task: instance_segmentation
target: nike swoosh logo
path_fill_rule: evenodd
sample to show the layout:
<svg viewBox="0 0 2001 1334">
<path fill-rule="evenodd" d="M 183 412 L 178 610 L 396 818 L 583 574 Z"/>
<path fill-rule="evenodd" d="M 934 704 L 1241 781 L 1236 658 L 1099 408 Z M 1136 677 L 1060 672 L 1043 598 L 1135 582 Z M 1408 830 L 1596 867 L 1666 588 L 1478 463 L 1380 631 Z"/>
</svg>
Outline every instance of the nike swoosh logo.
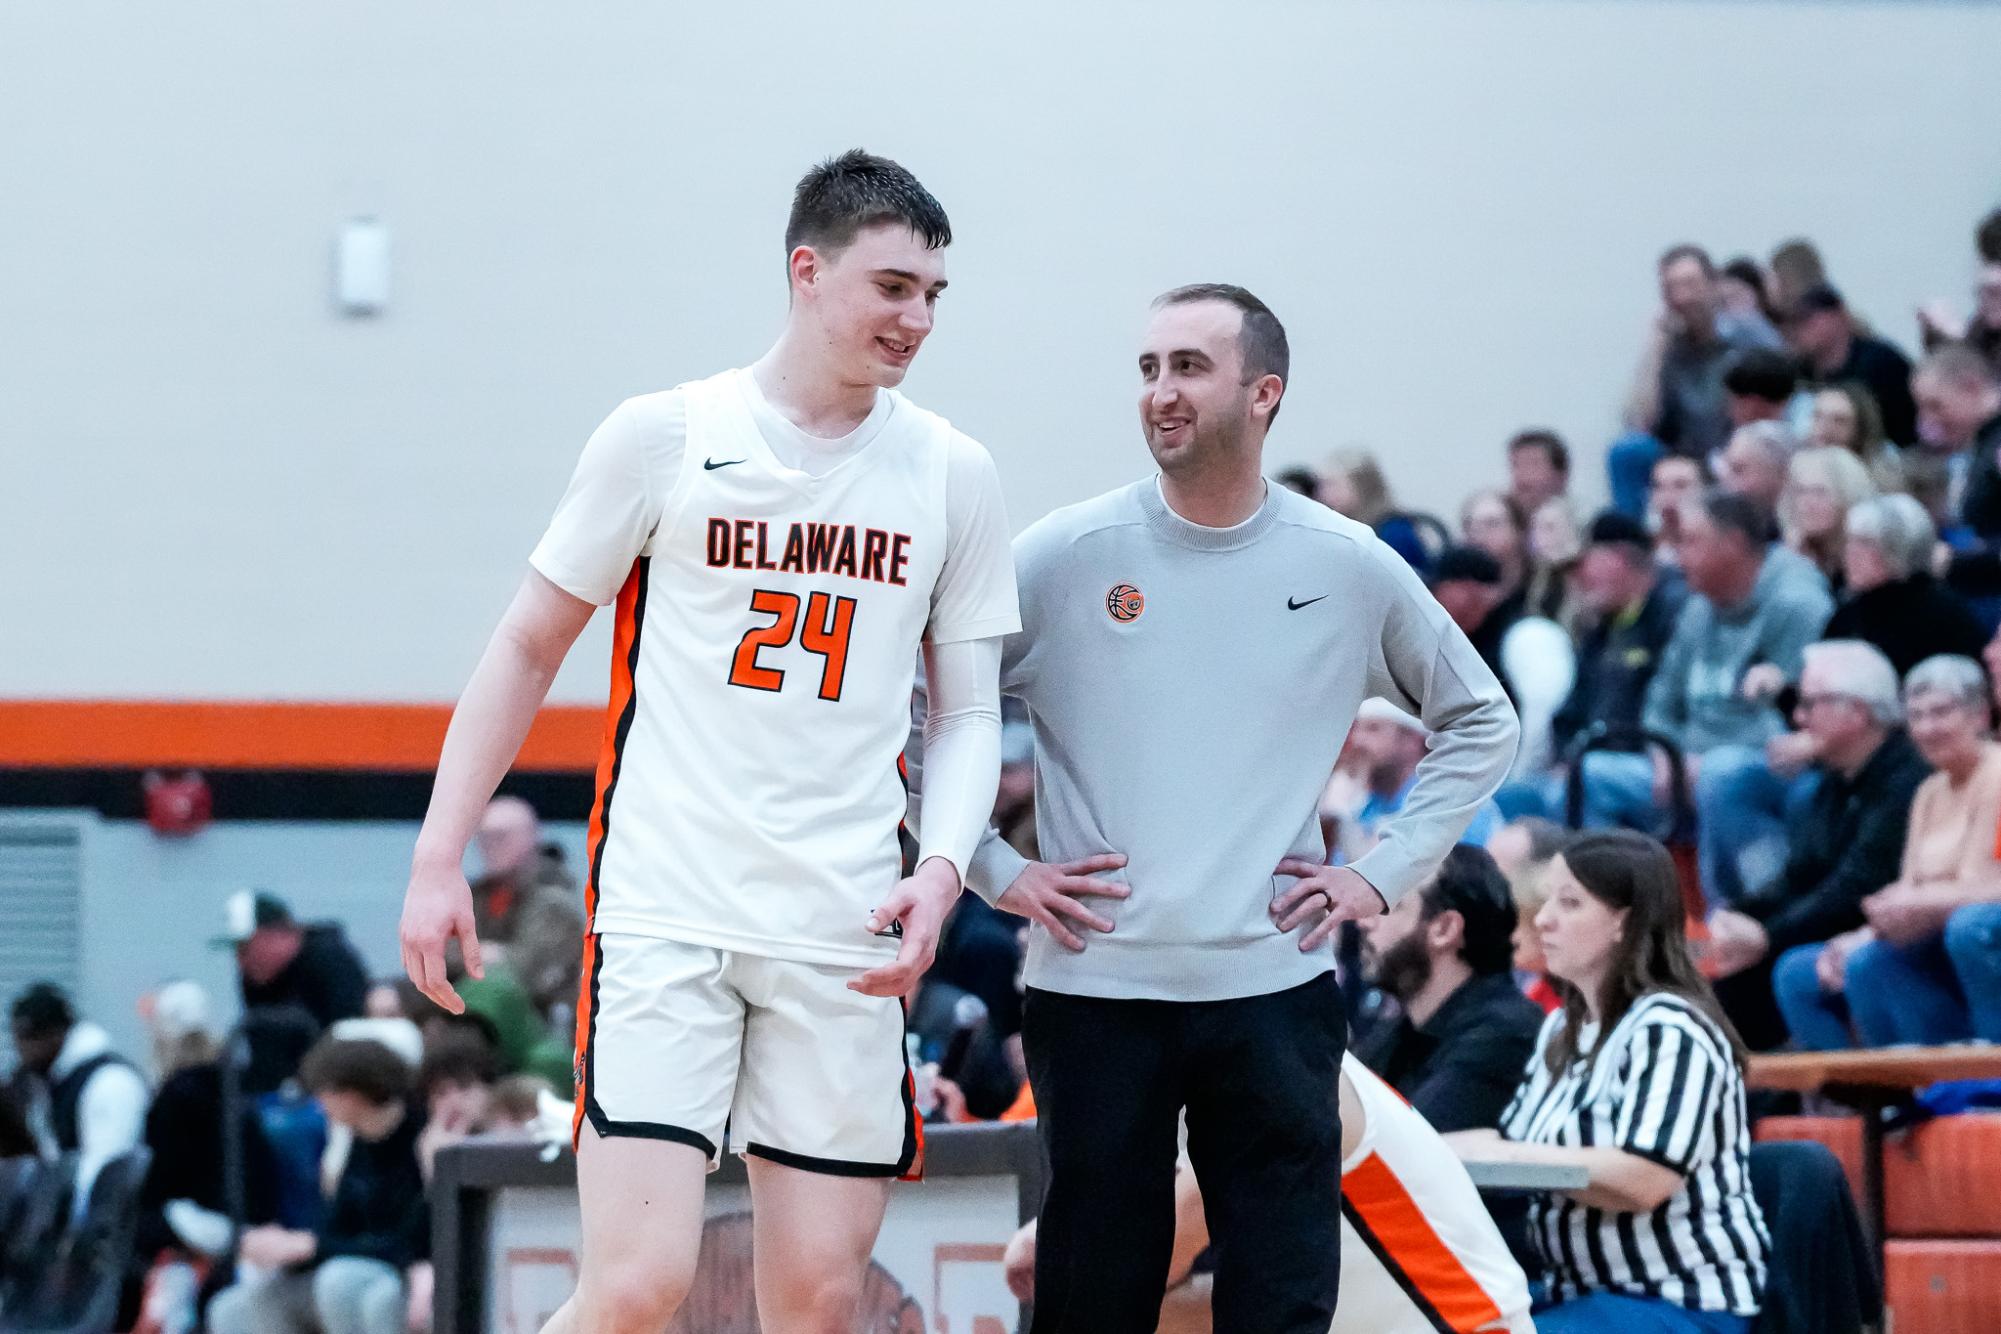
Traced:
<svg viewBox="0 0 2001 1334">
<path fill-rule="evenodd" d="M 1287 604 L 1289 610 L 1295 611 L 1325 599 L 1328 595 L 1319 595 L 1321 596 L 1301 601 L 1295 600 L 1289 597 Z"/>
<path fill-rule="evenodd" d="M 703 466 L 705 470 L 713 470 L 742 463 L 745 459 L 731 460 L 718 462 L 712 459 L 706 459 Z"/>
</svg>

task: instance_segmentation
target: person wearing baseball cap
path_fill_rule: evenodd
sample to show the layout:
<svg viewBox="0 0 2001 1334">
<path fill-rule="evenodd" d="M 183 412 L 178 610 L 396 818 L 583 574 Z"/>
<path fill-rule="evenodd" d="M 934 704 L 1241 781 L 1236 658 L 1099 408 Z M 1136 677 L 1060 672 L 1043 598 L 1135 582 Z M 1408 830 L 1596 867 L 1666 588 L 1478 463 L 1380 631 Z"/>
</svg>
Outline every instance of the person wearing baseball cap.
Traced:
<svg viewBox="0 0 2001 1334">
<path fill-rule="evenodd" d="M 292 1005 L 306 1010 L 324 1031 L 340 1020 L 362 1015 L 369 978 L 361 958 L 338 922 L 301 924 L 286 902 L 267 891 L 245 889 L 232 894 L 225 904 L 227 931 L 216 943 L 229 945 L 236 952 L 243 1005 L 246 1009 Z"/>
<path fill-rule="evenodd" d="M 1581 642 L 1574 687 L 1551 721 L 1555 752 L 1562 756 L 1584 729 L 1599 721 L 1615 726 L 1638 727 L 1646 693 L 1686 596 L 1686 586 L 1677 572 L 1665 570 L 1654 560 L 1653 539 L 1641 523 L 1615 510 L 1606 510 L 1589 523 L 1572 587 L 1594 623 Z"/>
</svg>

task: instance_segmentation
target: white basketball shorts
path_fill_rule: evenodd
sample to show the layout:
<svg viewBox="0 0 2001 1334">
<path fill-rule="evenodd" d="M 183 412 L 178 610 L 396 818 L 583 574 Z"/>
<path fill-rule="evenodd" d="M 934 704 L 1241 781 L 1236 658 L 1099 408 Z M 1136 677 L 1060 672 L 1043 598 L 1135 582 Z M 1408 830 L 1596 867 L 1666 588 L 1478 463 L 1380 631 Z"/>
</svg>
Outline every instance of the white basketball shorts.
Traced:
<svg viewBox="0 0 2001 1334">
<path fill-rule="evenodd" d="M 724 1148 L 800 1169 L 835 1175 L 918 1179 L 922 1169 L 922 1133 L 904 1047 L 904 1009 L 899 999 L 861 995 L 845 985 L 857 975 L 854 967 L 803 963 L 636 935 L 606 933 L 587 936 L 577 1035 L 577 1092 L 572 1134 L 579 1137 L 586 1118 L 599 1136 L 652 1138 L 693 1145 L 717 1164 Z"/>
</svg>

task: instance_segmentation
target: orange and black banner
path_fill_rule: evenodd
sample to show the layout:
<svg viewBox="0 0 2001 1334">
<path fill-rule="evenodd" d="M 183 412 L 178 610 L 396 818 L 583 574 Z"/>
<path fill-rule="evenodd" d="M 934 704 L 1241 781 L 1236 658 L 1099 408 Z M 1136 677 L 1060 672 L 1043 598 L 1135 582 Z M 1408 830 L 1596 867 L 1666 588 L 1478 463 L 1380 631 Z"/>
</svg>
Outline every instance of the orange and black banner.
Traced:
<svg viewBox="0 0 2001 1334">
<path fill-rule="evenodd" d="M 0 807 L 86 807 L 118 819 L 143 814 L 142 774 L 200 770 L 213 792 L 217 819 L 413 819 L 422 817 L 451 705 L 240 701 L 0 700 Z M 547 819 L 584 819 L 591 809 L 593 772 L 604 735 L 604 707 L 560 705 L 542 709 L 502 790 L 528 798 Z"/>
</svg>

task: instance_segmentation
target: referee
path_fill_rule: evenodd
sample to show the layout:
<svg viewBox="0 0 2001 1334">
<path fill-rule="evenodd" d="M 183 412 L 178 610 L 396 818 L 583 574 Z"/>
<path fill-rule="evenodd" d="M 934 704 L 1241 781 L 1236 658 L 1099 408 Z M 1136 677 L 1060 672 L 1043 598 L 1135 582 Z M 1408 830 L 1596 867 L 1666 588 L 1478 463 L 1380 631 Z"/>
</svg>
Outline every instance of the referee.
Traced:
<svg viewBox="0 0 2001 1334">
<path fill-rule="evenodd" d="M 1031 920 L 1023 1036 L 1050 1176 L 1040 1224 L 1033 1334 L 1150 1334 L 1156 1328 L 1174 1232 L 1174 1174 L 1181 1112 L 1212 1238 L 1216 1334 L 1325 1334 L 1336 1306 L 1340 1248 L 1338 1074 L 1347 1029 L 1327 941 L 1339 922 L 1379 913 L 1432 874 L 1514 759 L 1518 723 L 1496 679 L 1405 563 L 1365 527 L 1263 479 L 1260 453 L 1285 388 L 1289 353 L 1282 325 L 1257 297 L 1233 285 L 1197 285 L 1158 298 L 1140 355 L 1139 419 L 1159 474 L 1048 516 L 1015 541 L 1024 628 L 1005 642 L 1002 689 L 1026 702 L 1035 732 L 1039 862 L 1027 862 L 989 830 L 966 880 L 985 899 Z M 1378 695 L 1417 715 L 1435 735 L 1412 794 L 1375 848 L 1349 867 L 1326 867 L 1316 804 L 1359 705 Z"/>
</svg>

